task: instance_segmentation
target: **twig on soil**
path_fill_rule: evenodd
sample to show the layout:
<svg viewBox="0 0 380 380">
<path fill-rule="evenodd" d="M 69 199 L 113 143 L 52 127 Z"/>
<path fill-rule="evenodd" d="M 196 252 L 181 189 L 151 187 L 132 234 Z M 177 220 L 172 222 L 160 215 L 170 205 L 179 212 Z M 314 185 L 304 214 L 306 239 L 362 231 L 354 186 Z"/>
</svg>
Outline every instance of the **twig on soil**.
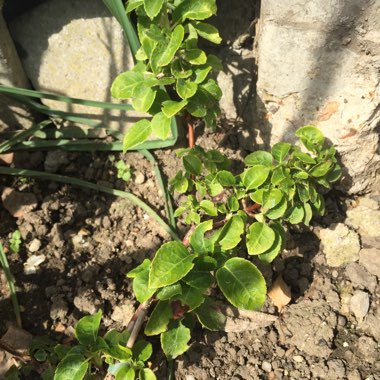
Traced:
<svg viewBox="0 0 380 380">
<path fill-rule="evenodd" d="M 144 322 L 145 317 L 146 317 L 151 300 L 152 299 L 150 299 L 139 305 L 139 306 L 131 320 L 131 321 L 128 326 L 128 332 L 131 327 L 131 334 L 128 340 L 127 345 L 128 348 L 132 348 L 136 340 L 140 330 Z"/>
</svg>

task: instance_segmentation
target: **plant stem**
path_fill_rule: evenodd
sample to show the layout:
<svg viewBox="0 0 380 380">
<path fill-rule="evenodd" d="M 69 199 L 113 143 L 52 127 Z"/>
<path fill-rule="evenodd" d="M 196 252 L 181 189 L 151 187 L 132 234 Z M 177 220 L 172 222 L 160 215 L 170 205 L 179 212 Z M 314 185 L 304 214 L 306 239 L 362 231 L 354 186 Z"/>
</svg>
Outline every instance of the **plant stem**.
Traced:
<svg viewBox="0 0 380 380">
<path fill-rule="evenodd" d="M 97 191 L 99 191 L 127 199 L 145 211 L 150 216 L 176 241 L 181 241 L 177 234 L 150 206 L 133 194 L 131 193 L 111 188 L 101 185 L 71 177 L 61 175 L 42 172 L 24 169 L 9 168 L 0 166 L 0 174 L 3 174 L 17 176 L 34 177 L 64 183 L 91 189 Z"/>
<path fill-rule="evenodd" d="M 186 113 L 185 118 L 187 124 L 188 130 L 188 144 L 189 148 L 193 148 L 195 143 L 194 140 L 194 128 L 191 115 L 188 113 Z"/>
<path fill-rule="evenodd" d="M 10 270 L 8 261 L 2 245 L 0 242 L 0 263 L 4 271 L 8 284 L 10 290 L 12 303 L 16 318 L 16 321 L 19 328 L 23 328 L 22 327 L 21 315 L 17 297 L 14 278 Z"/>
<path fill-rule="evenodd" d="M 140 330 L 144 322 L 145 317 L 146 317 L 151 299 L 150 299 L 140 304 L 135 314 L 137 315 L 137 316 L 133 324 L 131 334 L 128 340 L 127 345 L 128 348 L 132 348 L 136 340 Z"/>
</svg>

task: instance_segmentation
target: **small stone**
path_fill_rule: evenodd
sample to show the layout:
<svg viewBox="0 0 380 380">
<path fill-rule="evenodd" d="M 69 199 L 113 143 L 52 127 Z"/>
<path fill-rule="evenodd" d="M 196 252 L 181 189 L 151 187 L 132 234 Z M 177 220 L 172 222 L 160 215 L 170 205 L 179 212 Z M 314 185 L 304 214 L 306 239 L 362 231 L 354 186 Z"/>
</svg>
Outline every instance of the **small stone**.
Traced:
<svg viewBox="0 0 380 380">
<path fill-rule="evenodd" d="M 145 182 L 145 178 L 144 174 L 140 172 L 136 172 L 135 175 L 134 183 L 135 182 L 137 184 L 143 184 Z"/>
<path fill-rule="evenodd" d="M 362 380 L 362 378 L 359 371 L 356 369 L 352 370 L 354 371 L 349 372 L 347 376 L 347 380 Z"/>
<path fill-rule="evenodd" d="M 355 287 L 362 287 L 368 289 L 372 293 L 375 289 L 377 284 L 376 277 L 367 272 L 367 270 L 357 263 L 351 263 L 346 267 L 345 274 Z"/>
<path fill-rule="evenodd" d="M 339 275 L 338 271 L 334 270 L 332 272 L 332 277 L 336 279 L 336 277 L 337 279 Z"/>
<path fill-rule="evenodd" d="M 349 344 L 347 342 L 343 342 L 343 347 L 347 348 L 348 346 L 349 348 Z"/>
<path fill-rule="evenodd" d="M 24 264 L 24 273 L 27 275 L 34 274 L 37 272 L 38 266 L 46 260 L 46 256 L 44 255 L 31 255 Z"/>
<path fill-rule="evenodd" d="M 114 307 L 113 314 L 112 312 L 111 318 L 113 321 L 121 323 L 123 326 L 127 326 L 134 313 L 134 309 L 132 303 L 126 303 L 126 304 L 119 306 Z"/>
<path fill-rule="evenodd" d="M 261 366 L 263 370 L 263 371 L 268 372 L 268 373 L 272 371 L 272 367 L 271 363 L 270 363 L 267 361 L 263 361 L 262 364 L 262 366 Z"/>
<path fill-rule="evenodd" d="M 358 290 L 354 292 L 354 293 L 350 300 L 350 310 L 355 316 L 360 323 L 367 314 L 369 309 L 369 294 L 363 291 Z"/>
<path fill-rule="evenodd" d="M 327 264 L 333 267 L 338 267 L 346 264 L 350 262 L 354 262 L 359 259 L 360 243 L 358 234 L 354 231 L 350 230 L 344 223 L 332 224 L 329 228 L 320 230 L 320 237 L 323 248 L 323 252 L 325 253 Z"/>
<path fill-rule="evenodd" d="M 20 218 L 24 216 L 28 212 L 36 208 L 37 206 L 37 199 L 35 195 L 31 193 L 22 193 L 8 187 L 3 190 L 1 197 L 2 202 L 3 200 L 3 205 L 9 212 L 13 217 Z"/>
<path fill-rule="evenodd" d="M 38 251 L 40 249 L 41 245 L 41 241 L 37 239 L 33 239 L 31 243 L 30 243 L 28 248 L 29 252 L 34 253 Z"/>
<path fill-rule="evenodd" d="M 343 361 L 339 359 L 332 359 L 334 360 L 329 360 L 327 363 L 328 369 L 328 373 L 326 377 L 326 378 L 331 379 L 345 379 L 346 371 L 346 369 Z"/>
<path fill-rule="evenodd" d="M 338 317 L 338 325 L 342 327 L 344 327 L 346 325 L 347 321 L 347 320 L 344 316 L 340 315 Z"/>
<path fill-rule="evenodd" d="M 367 271 L 376 276 L 380 279 L 380 249 L 372 248 L 368 248 L 370 249 L 362 249 L 359 254 L 359 264 L 366 268 Z"/>
<path fill-rule="evenodd" d="M 299 355 L 295 355 L 294 357 L 293 355 L 293 360 L 298 363 L 302 363 L 304 359 L 303 357 Z"/>
</svg>

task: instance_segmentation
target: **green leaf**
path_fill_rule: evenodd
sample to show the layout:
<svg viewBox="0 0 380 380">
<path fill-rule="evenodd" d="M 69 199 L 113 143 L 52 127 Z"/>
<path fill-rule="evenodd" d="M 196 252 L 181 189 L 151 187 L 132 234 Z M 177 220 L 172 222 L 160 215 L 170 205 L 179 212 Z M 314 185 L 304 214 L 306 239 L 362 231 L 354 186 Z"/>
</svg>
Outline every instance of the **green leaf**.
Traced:
<svg viewBox="0 0 380 380">
<path fill-rule="evenodd" d="M 250 168 L 244 171 L 242 175 L 242 178 L 244 186 L 249 190 L 255 189 L 264 183 L 268 177 L 270 170 L 268 167 L 261 165 L 255 165 Z"/>
<path fill-rule="evenodd" d="M 132 11 L 137 8 L 144 3 L 144 0 L 128 0 L 126 7 L 126 13 L 130 13 Z"/>
<path fill-rule="evenodd" d="M 292 224 L 298 224 L 302 222 L 304 217 L 304 210 L 301 204 L 296 204 L 290 209 L 290 213 L 287 219 Z"/>
<path fill-rule="evenodd" d="M 139 265 L 127 273 L 127 277 L 129 278 L 133 278 L 137 277 L 140 273 L 146 271 L 144 270 L 148 270 L 149 272 L 151 261 L 148 259 L 144 259 L 144 261 Z"/>
<path fill-rule="evenodd" d="M 265 281 L 260 271 L 250 261 L 240 258 L 231 258 L 216 272 L 216 276 L 219 287 L 229 302 L 236 307 L 240 309 L 251 310 L 257 310 L 265 303 L 266 287 Z"/>
<path fill-rule="evenodd" d="M 263 197 L 263 209 L 266 211 L 272 209 L 280 203 L 283 198 L 283 194 L 280 189 L 274 188 L 265 193 Z"/>
<path fill-rule="evenodd" d="M 191 287 L 195 288 L 202 291 L 202 293 L 208 289 L 214 282 L 214 278 L 210 272 L 202 270 L 198 270 L 198 268 L 194 269 L 187 275 L 181 280 Z"/>
<path fill-rule="evenodd" d="M 307 164 L 316 164 L 316 162 L 309 154 L 299 151 L 294 151 L 293 154 L 293 156 L 297 158 L 303 162 Z"/>
<path fill-rule="evenodd" d="M 243 220 L 240 216 L 235 215 L 231 217 L 228 221 L 223 227 L 220 233 L 219 237 L 218 242 L 223 251 L 228 250 L 235 248 L 239 244 L 241 240 L 241 236 L 244 231 L 245 224 Z"/>
<path fill-rule="evenodd" d="M 187 305 L 189 307 L 189 311 L 190 311 L 196 308 L 202 304 L 204 300 L 203 290 L 183 284 L 182 289 L 182 294 L 174 298 L 180 300 L 183 306 Z"/>
<path fill-rule="evenodd" d="M 176 114 L 184 108 L 187 104 L 187 100 L 183 100 L 179 102 L 175 101 L 167 100 L 162 103 L 163 107 L 162 108 L 162 112 L 169 118 L 170 118 Z"/>
<path fill-rule="evenodd" d="M 205 238 L 205 233 L 208 231 L 212 230 L 213 226 L 213 222 L 212 220 L 208 220 L 206 221 L 201 223 L 196 227 L 194 231 L 190 237 L 190 243 L 192 247 L 195 252 L 200 254 L 204 254 L 212 252 L 213 248 L 212 244 L 209 240 Z"/>
<path fill-rule="evenodd" d="M 255 222 L 250 226 L 248 235 L 247 236 L 247 247 L 249 255 L 257 255 L 262 253 L 269 249 L 272 246 L 275 239 L 275 234 L 271 227 L 270 227 L 264 223 L 259 222 Z"/>
<path fill-rule="evenodd" d="M 274 220 L 282 217 L 285 213 L 287 209 L 287 202 L 286 197 L 283 197 L 281 201 L 274 207 L 265 213 L 265 216 L 270 219 Z"/>
<path fill-rule="evenodd" d="M 299 197 L 302 202 L 307 202 L 309 199 L 310 198 L 309 191 L 307 184 L 307 182 L 305 185 L 301 184 L 297 184 L 296 189 L 297 187 L 297 193 Z"/>
<path fill-rule="evenodd" d="M 149 270 L 150 268 L 147 269 L 141 272 L 134 278 L 133 283 L 133 291 L 138 302 L 142 303 L 146 301 L 151 298 L 154 294 L 156 290 L 157 289 L 152 289 L 148 287 L 149 281 Z"/>
<path fill-rule="evenodd" d="M 194 20 L 203 20 L 208 18 L 215 14 L 217 10 L 216 1 L 214 0 L 183 0 L 180 4 L 175 10 L 173 14 L 173 19 L 175 22 L 179 21 L 183 21 L 187 19 Z"/>
<path fill-rule="evenodd" d="M 321 215 L 324 215 L 325 209 L 325 202 L 323 197 L 321 194 L 317 194 L 317 196 L 315 202 L 312 203 L 313 208 Z"/>
<path fill-rule="evenodd" d="M 206 66 L 202 66 L 195 69 L 195 73 L 196 77 L 195 78 L 194 83 L 199 84 L 203 82 L 207 77 L 207 76 L 212 68 L 212 67 L 208 65 Z"/>
<path fill-rule="evenodd" d="M 133 71 L 128 71 L 118 75 L 113 82 L 111 88 L 111 93 L 114 98 L 121 99 L 127 99 L 133 97 L 133 92 L 135 88 L 138 84 L 142 84 L 144 81 L 144 76 L 142 73 Z"/>
<path fill-rule="evenodd" d="M 162 245 L 157 252 L 152 262 L 149 277 L 149 288 L 158 288 L 173 284 L 182 278 L 192 269 L 194 256 L 190 254 L 186 247 L 180 242 L 173 241 Z"/>
<path fill-rule="evenodd" d="M 171 71 L 172 75 L 176 78 L 180 78 L 185 79 L 191 76 L 193 72 L 190 65 L 186 62 L 177 58 L 175 58 L 172 63 L 171 66 Z M 196 80 L 195 83 L 199 83 Z"/>
<path fill-rule="evenodd" d="M 71 354 L 63 359 L 58 365 L 55 372 L 54 380 L 82 380 L 85 376 L 87 372 L 89 366 L 88 361 L 83 355 Z"/>
<path fill-rule="evenodd" d="M 124 137 L 123 142 L 123 151 L 125 152 L 130 149 L 142 143 L 147 140 L 150 135 L 152 130 L 150 121 L 146 119 L 142 119 L 130 127 L 127 131 Z"/>
<path fill-rule="evenodd" d="M 202 65 L 206 63 L 207 61 L 207 57 L 204 51 L 199 49 L 189 49 L 185 51 L 184 58 L 187 61 L 191 64 L 196 65 Z"/>
<path fill-rule="evenodd" d="M 223 186 L 233 186 L 237 183 L 236 182 L 234 175 L 230 172 L 225 170 L 220 170 L 222 171 L 218 171 L 217 175 L 217 179 L 219 183 Z"/>
<path fill-rule="evenodd" d="M 190 333 L 190 329 L 180 324 L 178 327 L 170 329 L 169 331 L 162 333 L 160 339 L 162 348 L 165 354 L 168 359 L 174 359 L 178 356 L 184 353 L 189 348 L 188 343 L 191 337 Z"/>
<path fill-rule="evenodd" d="M 98 332 L 102 315 L 102 311 L 100 310 L 95 314 L 90 316 L 86 316 L 80 319 L 77 324 L 75 329 L 75 333 L 77 338 L 80 343 L 87 346 L 95 343 L 98 335 Z"/>
<path fill-rule="evenodd" d="M 144 368 L 140 370 L 139 375 L 139 379 L 142 380 L 155 380 L 157 379 L 154 373 L 151 369 L 147 368 Z"/>
<path fill-rule="evenodd" d="M 173 297 L 177 295 L 182 293 L 182 288 L 180 283 L 176 283 L 162 288 L 157 292 L 157 298 L 160 300 L 168 300 Z"/>
<path fill-rule="evenodd" d="M 146 12 L 146 13 L 151 20 L 156 17 L 159 13 L 163 5 L 164 0 L 144 0 L 144 8 Z"/>
<path fill-rule="evenodd" d="M 144 334 L 148 336 L 157 335 L 167 330 L 167 327 L 172 317 L 172 311 L 170 306 L 169 301 L 159 301 L 151 314 L 145 327 Z"/>
<path fill-rule="evenodd" d="M 135 372 L 134 368 L 130 367 L 126 365 L 123 365 L 117 372 L 115 378 L 115 380 L 134 380 L 135 378 Z"/>
<path fill-rule="evenodd" d="M 133 359 L 138 360 L 140 360 L 144 362 L 148 360 L 151 357 L 153 350 L 152 344 L 144 340 L 139 340 L 139 341 L 135 343 L 132 349 Z"/>
<path fill-rule="evenodd" d="M 186 192 L 189 186 L 189 182 L 187 178 L 184 175 L 183 177 L 182 171 L 179 171 L 176 175 L 176 176 L 171 179 L 170 179 L 169 183 L 174 189 L 176 191 L 180 193 L 182 193 Z"/>
<path fill-rule="evenodd" d="M 275 239 L 272 246 L 266 251 L 258 256 L 261 261 L 266 263 L 268 264 L 272 262 L 278 255 L 282 250 L 285 244 L 286 238 L 285 232 L 282 226 L 278 223 L 274 223 L 270 225 L 272 229 L 275 233 Z"/>
<path fill-rule="evenodd" d="M 211 66 L 216 72 L 224 70 L 223 69 L 223 65 L 221 60 L 217 56 L 210 54 L 207 58 L 207 64 Z"/>
<path fill-rule="evenodd" d="M 132 104 L 135 110 L 142 112 L 147 112 L 151 107 L 154 101 L 156 95 L 156 91 L 142 84 L 143 85 L 137 85 L 134 89 L 133 93 Z"/>
<path fill-rule="evenodd" d="M 209 79 L 207 82 L 201 85 L 201 88 L 207 92 L 209 94 L 215 99 L 218 101 L 220 100 L 223 94 L 219 86 L 214 79 Z"/>
<path fill-rule="evenodd" d="M 218 214 L 217 208 L 213 202 L 209 200 L 202 200 L 200 203 L 200 208 L 208 215 L 213 216 L 217 216 Z"/>
<path fill-rule="evenodd" d="M 342 170 L 340 166 L 341 165 L 335 164 L 333 168 L 326 176 L 326 180 L 331 183 L 333 183 L 339 180 L 339 179 L 342 175 Z"/>
<path fill-rule="evenodd" d="M 316 127 L 308 125 L 297 130 L 295 134 L 299 137 L 306 148 L 312 151 L 316 151 L 316 148 L 321 147 L 323 144 L 325 139 L 321 131 L 316 128 Z"/>
<path fill-rule="evenodd" d="M 163 52 L 157 61 L 157 66 L 162 67 L 168 65 L 172 60 L 175 54 L 181 45 L 184 37 L 184 29 L 182 25 L 177 25 L 173 31 L 171 35 L 170 40 L 168 44 Z"/>
<path fill-rule="evenodd" d="M 251 200 L 256 203 L 260 205 L 262 205 L 264 202 L 264 195 L 269 191 L 266 189 L 262 188 L 260 189 L 259 189 L 249 195 Z"/>
<path fill-rule="evenodd" d="M 226 318 L 222 312 L 218 309 L 215 303 L 211 298 L 207 297 L 203 303 L 196 309 L 194 311 L 201 325 L 209 330 L 214 331 L 222 330 L 225 324 Z"/>
<path fill-rule="evenodd" d="M 197 22 L 193 24 L 199 36 L 216 44 L 220 44 L 222 40 L 217 29 L 217 28 L 210 24 L 202 22 Z"/>
<path fill-rule="evenodd" d="M 304 203 L 304 211 L 305 213 L 303 223 L 308 226 L 309 226 L 311 220 L 313 216 L 312 208 L 311 207 L 309 203 Z"/>
<path fill-rule="evenodd" d="M 252 153 L 245 157 L 244 162 L 247 166 L 262 165 L 267 166 L 271 166 L 273 161 L 273 158 L 271 154 L 265 151 L 260 151 L 260 150 Z"/>
<path fill-rule="evenodd" d="M 200 175 L 202 172 L 202 163 L 200 159 L 196 156 L 191 154 L 188 155 L 183 157 L 183 165 L 187 172 L 194 175 Z"/>
<path fill-rule="evenodd" d="M 230 196 L 227 201 L 227 204 L 230 211 L 235 212 L 239 209 L 239 202 L 237 197 L 235 196 Z"/>
<path fill-rule="evenodd" d="M 278 185 L 280 183 L 286 178 L 286 174 L 285 170 L 283 166 L 277 166 L 273 171 L 271 179 L 271 183 L 274 185 Z"/>
<path fill-rule="evenodd" d="M 121 361 L 126 361 L 130 360 L 132 356 L 132 352 L 131 349 L 120 344 L 116 344 L 107 349 L 102 350 L 106 353 L 106 354 L 110 356 L 114 359 Z"/>
<path fill-rule="evenodd" d="M 314 177 L 322 177 L 328 173 L 332 165 L 332 162 L 330 161 L 324 161 L 326 162 L 321 162 L 319 163 L 310 170 L 309 174 Z"/>
<path fill-rule="evenodd" d="M 153 118 L 151 122 L 152 132 L 159 138 L 163 140 L 167 139 L 169 137 L 170 133 L 171 118 L 168 117 L 163 114 L 163 112 L 159 112 L 153 116 Z"/>
<path fill-rule="evenodd" d="M 196 83 L 189 80 L 183 79 L 178 79 L 177 82 L 176 86 L 176 90 L 178 94 L 182 99 L 186 99 L 190 98 L 197 92 L 198 86 Z"/>
<path fill-rule="evenodd" d="M 281 142 L 274 145 L 273 146 L 271 151 L 272 155 L 276 161 L 280 162 L 280 163 L 284 161 L 285 158 L 289 152 L 291 148 L 291 144 L 283 142 Z"/>
</svg>

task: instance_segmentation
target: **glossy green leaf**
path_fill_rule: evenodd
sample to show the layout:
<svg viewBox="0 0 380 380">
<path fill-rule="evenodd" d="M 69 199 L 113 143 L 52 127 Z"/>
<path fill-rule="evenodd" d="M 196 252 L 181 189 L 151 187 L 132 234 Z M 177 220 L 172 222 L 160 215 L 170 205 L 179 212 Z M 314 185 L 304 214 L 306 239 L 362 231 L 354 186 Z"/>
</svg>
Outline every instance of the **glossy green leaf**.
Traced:
<svg viewBox="0 0 380 380">
<path fill-rule="evenodd" d="M 280 203 L 283 198 L 283 194 L 282 191 L 276 188 L 273 188 L 265 193 L 263 197 L 263 208 L 265 211 L 269 210 L 273 208 Z"/>
<path fill-rule="evenodd" d="M 202 83 L 207 77 L 207 76 L 212 68 L 211 66 L 207 65 L 206 66 L 202 66 L 195 69 L 195 78 L 194 82 L 198 84 Z"/>
<path fill-rule="evenodd" d="M 260 205 L 262 205 L 264 202 L 264 196 L 268 191 L 267 189 L 261 188 L 263 189 L 259 189 L 249 195 L 251 200 L 256 203 Z"/>
<path fill-rule="evenodd" d="M 296 185 L 297 193 L 301 202 L 306 202 L 308 201 L 310 197 L 309 192 L 308 185 L 307 183 L 305 184 L 298 184 Z"/>
<path fill-rule="evenodd" d="M 286 172 L 284 167 L 282 166 L 278 166 L 273 170 L 271 179 L 271 183 L 276 186 L 277 185 L 281 183 L 286 177 Z"/>
<path fill-rule="evenodd" d="M 227 201 L 227 204 L 230 211 L 235 212 L 239 209 L 239 202 L 237 197 L 233 195 L 234 196 L 230 196 Z"/>
<path fill-rule="evenodd" d="M 170 306 L 169 301 L 159 301 L 150 316 L 146 325 L 144 332 L 145 335 L 150 336 L 157 335 L 167 330 L 167 327 L 172 317 L 172 311 Z"/>
<path fill-rule="evenodd" d="M 213 227 L 213 222 L 212 220 L 208 220 L 206 221 L 201 223 L 197 226 L 192 234 L 191 233 L 190 239 L 190 243 L 192 247 L 196 253 L 203 254 L 212 252 L 213 248 L 212 244 L 209 240 L 205 238 L 205 234 L 207 231 L 211 231 Z"/>
<path fill-rule="evenodd" d="M 147 140 L 150 135 L 152 130 L 150 121 L 146 119 L 142 119 L 137 122 L 129 128 L 124 136 L 123 143 L 123 151 L 125 152 L 130 149 L 136 146 L 141 144 Z"/>
<path fill-rule="evenodd" d="M 128 71 L 118 75 L 113 82 L 111 88 L 111 93 L 114 98 L 121 99 L 127 99 L 133 97 L 133 92 L 136 86 L 144 82 L 144 75 L 141 73 L 132 71 Z"/>
<path fill-rule="evenodd" d="M 236 215 L 231 217 L 228 221 L 223 227 L 220 233 L 219 237 L 218 242 L 223 251 L 228 250 L 235 248 L 239 244 L 241 240 L 241 236 L 244 232 L 245 224 L 243 220 L 240 216 Z"/>
<path fill-rule="evenodd" d="M 307 149 L 314 151 L 318 146 L 322 146 L 324 142 L 325 139 L 321 131 L 315 127 L 310 125 L 301 128 L 296 131 L 296 134 L 301 140 Z"/>
<path fill-rule="evenodd" d="M 151 261 L 148 259 L 144 259 L 144 261 L 139 265 L 127 273 L 127 277 L 130 278 L 134 278 L 140 274 L 140 273 L 146 271 L 144 270 L 148 270 L 149 272 Z"/>
<path fill-rule="evenodd" d="M 63 359 L 58 365 L 55 372 L 54 380 L 83 380 L 87 372 L 89 366 L 88 361 L 83 355 L 71 354 Z"/>
<path fill-rule="evenodd" d="M 217 216 L 218 214 L 217 208 L 213 202 L 209 200 L 202 200 L 200 203 L 200 208 L 208 215 L 213 216 Z"/>
<path fill-rule="evenodd" d="M 218 171 L 217 175 L 217 179 L 219 183 L 223 186 L 233 186 L 237 183 L 236 182 L 234 175 L 230 172 L 225 170 L 220 170 L 222 171 Z"/>
<path fill-rule="evenodd" d="M 90 345 L 95 343 L 98 335 L 98 332 L 102 315 L 102 311 L 100 309 L 96 314 L 84 317 L 79 320 L 76 326 L 75 331 L 76 336 L 79 342 L 84 345 Z"/>
<path fill-rule="evenodd" d="M 322 177 L 328 173 L 332 165 L 332 162 L 330 161 L 325 161 L 319 163 L 310 170 L 310 175 L 314 177 Z"/>
<path fill-rule="evenodd" d="M 274 220 L 282 217 L 285 213 L 287 209 L 288 204 L 286 198 L 287 197 L 283 197 L 281 201 L 274 207 L 265 213 L 265 216 L 270 219 Z"/>
<path fill-rule="evenodd" d="M 274 144 L 271 151 L 272 155 L 276 161 L 280 162 L 280 163 L 284 161 L 284 160 L 288 154 L 291 148 L 291 144 L 283 142 L 278 143 Z"/>
<path fill-rule="evenodd" d="M 176 282 L 182 278 L 192 269 L 194 256 L 190 254 L 187 248 L 180 242 L 173 241 L 162 245 L 156 253 L 151 265 L 151 269 L 149 275 L 149 288 L 158 288 L 170 285 Z"/>
<path fill-rule="evenodd" d="M 157 289 L 153 289 L 149 288 L 149 270 L 150 268 L 145 269 L 147 270 L 142 271 L 137 275 L 136 276 L 133 281 L 133 291 L 138 302 L 142 303 L 146 301 L 151 298 L 154 294 L 156 290 Z"/>
<path fill-rule="evenodd" d="M 180 78 L 184 79 L 189 78 L 192 74 L 193 73 L 192 68 L 190 64 L 178 58 L 175 58 L 172 63 L 171 66 L 171 71 L 172 75 L 176 78 Z M 199 83 L 196 80 L 195 83 Z"/>
<path fill-rule="evenodd" d="M 214 301 L 211 298 L 207 297 L 203 303 L 196 309 L 194 311 L 201 325 L 209 330 L 213 331 L 217 331 L 222 330 L 225 324 L 226 318 L 222 312 L 218 308 Z"/>
<path fill-rule="evenodd" d="M 302 222 L 304 217 L 304 209 L 301 204 L 296 204 L 291 208 L 289 212 L 288 221 L 292 224 L 298 224 Z"/>
<path fill-rule="evenodd" d="M 162 288 L 157 292 L 157 295 L 156 295 L 159 300 L 168 300 L 173 297 L 182 293 L 182 288 L 180 283 L 176 283 Z"/>
<path fill-rule="evenodd" d="M 155 380 L 157 379 L 154 373 L 151 369 L 147 368 L 144 368 L 139 371 L 139 379 L 142 380 Z"/>
<path fill-rule="evenodd" d="M 202 304 L 204 300 L 203 290 L 183 284 L 182 287 L 182 294 L 174 298 L 180 300 L 182 305 L 186 305 L 189 307 L 189 311 L 190 311 L 196 308 Z"/>
<path fill-rule="evenodd" d="M 245 157 L 244 162 L 247 166 L 262 165 L 267 166 L 271 166 L 273 161 L 273 158 L 271 154 L 265 151 L 260 151 L 260 150 L 252 153 Z"/>
<path fill-rule="evenodd" d="M 184 353 L 189 348 L 188 343 L 191 337 L 190 333 L 190 329 L 181 324 L 177 327 L 173 328 L 166 332 L 162 333 L 160 339 L 162 348 L 165 354 L 168 359 L 174 359 L 178 356 Z"/>
<path fill-rule="evenodd" d="M 203 20 L 208 18 L 215 14 L 217 10 L 216 1 L 214 0 L 183 0 L 180 4 L 175 10 L 173 16 L 174 21 L 177 21 L 181 20 L 182 22 L 187 19 L 194 20 Z"/>
<path fill-rule="evenodd" d="M 210 24 L 202 22 L 197 22 L 193 24 L 199 36 L 216 44 L 220 44 L 222 40 L 217 29 L 217 28 Z"/>
<path fill-rule="evenodd" d="M 140 6 L 143 5 L 144 1 L 145 0 L 128 0 L 126 6 L 126 13 L 129 13 Z"/>
<path fill-rule="evenodd" d="M 124 365 L 120 367 L 120 368 L 117 372 L 115 378 L 115 380 L 134 380 L 135 378 L 135 371 L 133 368 L 126 365 Z"/>
<path fill-rule="evenodd" d="M 312 203 L 313 208 L 321 215 L 324 215 L 325 209 L 325 202 L 323 197 L 321 194 L 317 194 L 317 196 L 315 202 Z"/>
<path fill-rule="evenodd" d="M 247 235 L 247 247 L 249 255 L 257 255 L 262 253 L 266 251 L 273 245 L 275 238 L 275 234 L 271 227 L 264 223 L 258 222 L 254 222 L 249 228 L 249 232 Z"/>
<path fill-rule="evenodd" d="M 171 122 L 171 118 L 168 117 L 163 114 L 163 112 L 159 112 L 153 116 L 153 118 L 151 122 L 152 132 L 159 138 L 163 140 L 167 139 L 169 136 L 171 131 L 170 128 Z"/>
<path fill-rule="evenodd" d="M 175 101 L 167 100 L 162 103 L 163 107 L 162 108 L 162 112 L 169 118 L 173 117 L 175 115 L 179 112 L 187 105 L 187 101 L 185 100 L 183 100 L 179 102 Z"/>
<path fill-rule="evenodd" d="M 200 175 L 202 172 L 202 163 L 200 159 L 196 156 L 192 154 L 183 157 L 183 165 L 187 172 L 188 172 L 193 175 Z"/>
<path fill-rule="evenodd" d="M 207 58 L 207 64 L 211 66 L 216 72 L 224 70 L 223 69 L 223 65 L 221 59 L 215 55 L 209 54 Z"/>
<path fill-rule="evenodd" d="M 294 151 L 293 154 L 293 156 L 297 158 L 303 162 L 307 164 L 316 164 L 315 158 L 314 160 L 309 154 L 299 151 Z"/>
<path fill-rule="evenodd" d="M 214 98 L 215 100 L 219 101 L 222 97 L 222 92 L 219 86 L 214 79 L 209 79 L 207 82 L 201 85 L 201 88 Z"/>
<path fill-rule="evenodd" d="M 187 99 L 192 97 L 197 92 L 198 86 L 196 83 L 189 80 L 183 79 L 178 79 L 176 85 L 176 90 L 179 96 L 183 99 Z"/>
<path fill-rule="evenodd" d="M 236 307 L 240 309 L 251 310 L 256 310 L 260 308 L 265 301 L 266 291 L 266 286 L 265 281 L 260 271 L 249 261 L 238 257 L 227 260 L 225 263 L 216 273 L 217 282 L 221 290 L 229 302 Z"/>
<path fill-rule="evenodd" d="M 162 53 L 157 61 L 157 66 L 162 67 L 168 65 L 172 60 L 175 54 L 181 45 L 184 37 L 184 29 L 182 25 L 177 25 L 173 31 L 171 35 L 170 40 L 164 51 Z"/>
<path fill-rule="evenodd" d="M 113 358 L 120 361 L 126 361 L 130 360 L 132 356 L 132 352 L 131 349 L 120 344 L 116 344 L 114 345 L 113 345 L 107 349 L 103 349 L 102 351 Z"/>
<path fill-rule="evenodd" d="M 186 61 L 193 65 L 202 65 L 206 63 L 207 61 L 207 57 L 204 51 L 199 49 L 189 49 L 185 51 L 184 58 Z"/>
<path fill-rule="evenodd" d="M 191 287 L 201 290 L 203 292 L 210 288 L 211 286 L 214 282 L 214 278 L 210 272 L 208 271 L 202 270 L 198 270 L 198 268 L 195 268 L 187 275 L 181 280 Z"/>
<path fill-rule="evenodd" d="M 304 207 L 304 211 L 305 215 L 304 216 L 303 223 L 308 226 L 309 226 L 311 220 L 313 216 L 312 208 L 311 207 L 309 203 L 306 203 L 302 206 Z"/>
<path fill-rule="evenodd" d="M 333 183 L 339 180 L 342 175 L 342 170 L 340 166 L 341 165 L 335 164 L 333 168 L 326 176 L 326 180 L 331 183 Z"/>
<path fill-rule="evenodd" d="M 272 229 L 275 233 L 275 239 L 272 246 L 266 251 L 258 256 L 261 261 L 266 263 L 269 264 L 275 259 L 285 246 L 286 236 L 285 232 L 282 226 L 278 223 L 274 223 L 270 225 Z"/>
<path fill-rule="evenodd" d="M 135 110 L 142 112 L 147 112 L 151 107 L 154 101 L 156 95 L 156 91 L 151 89 L 151 87 L 148 87 L 144 85 L 138 85 L 134 88 L 132 100 L 132 104 Z"/>
<path fill-rule="evenodd" d="M 151 357 L 153 350 L 152 344 L 144 340 L 138 340 L 134 345 L 132 349 L 133 359 L 137 360 L 146 361 Z"/>
<path fill-rule="evenodd" d="M 152 19 L 156 17 L 159 13 L 163 5 L 164 1 L 165 0 L 144 0 L 144 8 L 149 18 Z"/>
<path fill-rule="evenodd" d="M 242 178 L 244 186 L 249 190 L 255 189 L 264 183 L 268 177 L 270 170 L 268 167 L 261 165 L 255 165 L 250 168 L 244 171 L 242 175 Z"/>
</svg>

